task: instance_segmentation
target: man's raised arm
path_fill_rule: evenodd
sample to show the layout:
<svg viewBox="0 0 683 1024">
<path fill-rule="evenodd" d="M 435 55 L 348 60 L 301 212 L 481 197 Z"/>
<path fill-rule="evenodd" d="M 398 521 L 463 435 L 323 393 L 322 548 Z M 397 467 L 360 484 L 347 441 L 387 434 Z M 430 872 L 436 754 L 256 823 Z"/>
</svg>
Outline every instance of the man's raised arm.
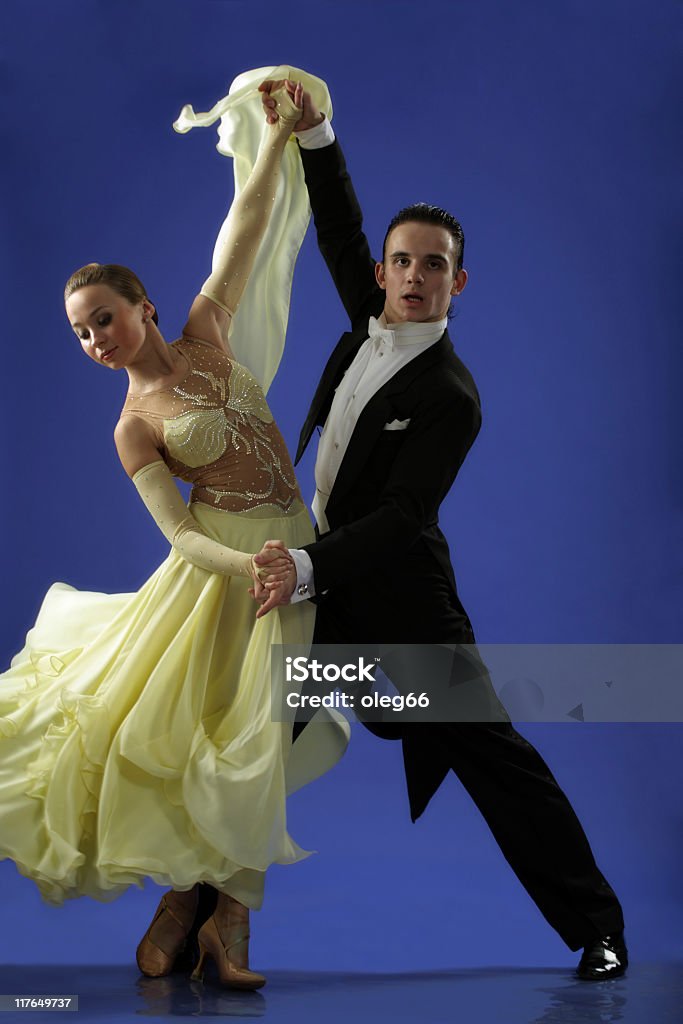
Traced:
<svg viewBox="0 0 683 1024">
<path fill-rule="evenodd" d="M 299 144 L 320 249 L 341 299 L 353 325 L 375 312 L 378 288 L 375 277 L 375 266 L 362 225 L 362 213 L 342 153 L 331 126 L 315 105 L 309 93 L 303 90 L 303 116 L 294 128 Z M 268 81 L 260 85 L 267 121 L 276 120 L 275 103 L 270 97 L 271 92 L 284 83 L 293 96 L 296 83 Z"/>
</svg>

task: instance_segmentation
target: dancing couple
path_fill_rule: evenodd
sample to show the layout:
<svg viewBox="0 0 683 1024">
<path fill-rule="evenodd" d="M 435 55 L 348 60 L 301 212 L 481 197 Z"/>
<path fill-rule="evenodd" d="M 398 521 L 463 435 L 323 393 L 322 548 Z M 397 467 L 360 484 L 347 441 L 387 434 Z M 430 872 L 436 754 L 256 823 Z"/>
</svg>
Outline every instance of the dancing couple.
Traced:
<svg viewBox="0 0 683 1024">
<path fill-rule="evenodd" d="M 301 72 L 263 69 L 237 79 L 229 96 L 203 119 L 185 108 L 179 129 L 221 117 L 227 126 L 223 150 L 235 156 L 236 196 L 215 248 L 212 272 L 192 304 L 179 340 L 166 344 L 157 325 L 156 309 L 135 273 L 118 265 L 87 264 L 70 277 L 65 290 L 66 314 L 87 356 L 109 369 L 125 369 L 130 385 L 114 435 L 121 462 L 171 547 L 170 555 L 136 594 L 92 595 L 54 584 L 22 649 L 0 682 L 0 848 L 52 903 L 85 894 L 106 901 L 147 877 L 168 888 L 136 952 L 139 968 L 150 977 L 176 969 L 197 940 L 199 978 L 207 957 L 214 960 L 223 985 L 258 989 L 266 979 L 248 966 L 249 910 L 261 907 L 266 868 L 307 856 L 286 832 L 286 794 L 328 770 L 343 753 L 348 728 L 333 712 L 301 728 L 271 721 L 270 645 L 321 642 L 475 643 L 458 591 L 437 512 L 480 428 L 479 397 L 472 377 L 454 352 L 446 328 L 449 303 L 466 286 L 461 225 L 445 211 L 420 204 L 402 210 L 389 224 L 381 262 L 372 261 L 356 198 L 329 120 L 329 98 L 322 82 Z M 513 729 L 491 691 L 484 694 L 490 720 L 400 727 L 413 821 L 419 816 L 449 770 L 454 770 L 482 811 L 506 858 L 546 918 L 572 949 L 584 948 L 578 975 L 594 980 L 623 974 L 627 960 L 620 903 L 598 869 L 575 813 L 537 752 Z M 281 355 L 293 263 L 308 215 L 308 195 L 320 246 L 353 326 L 332 352 L 302 432 L 297 459 L 317 426 L 323 427 L 316 466 L 315 535 L 300 495 L 292 464 L 264 397 Z M 187 506 L 173 477 L 193 484 Z"/>
</svg>

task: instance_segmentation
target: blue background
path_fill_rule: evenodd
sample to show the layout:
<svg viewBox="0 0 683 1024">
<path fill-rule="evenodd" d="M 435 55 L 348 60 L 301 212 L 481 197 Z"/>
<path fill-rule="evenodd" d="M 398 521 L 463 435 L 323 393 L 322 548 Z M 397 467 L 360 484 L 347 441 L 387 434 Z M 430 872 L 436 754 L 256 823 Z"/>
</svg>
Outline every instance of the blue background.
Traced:
<svg viewBox="0 0 683 1024">
<path fill-rule="evenodd" d="M 61 579 L 83 589 L 125 591 L 138 587 L 167 551 L 117 462 L 111 436 L 127 383 L 84 359 L 64 317 L 60 292 L 71 270 L 90 260 L 130 263 L 160 308 L 161 328 L 171 341 L 208 269 L 213 240 L 231 197 L 232 165 L 213 151 L 214 129 L 178 137 L 170 126 L 184 102 L 207 110 L 243 69 L 288 61 L 327 79 L 335 106 L 334 125 L 346 151 L 376 253 L 391 214 L 410 201 L 426 200 L 449 207 L 464 223 L 469 280 L 451 334 L 483 393 L 484 428 L 442 512 L 463 598 L 481 642 L 682 642 L 680 322 L 680 66 L 681 4 L 663 0 L 649 9 L 621 0 L 546 2 L 301 2 L 291 5 L 218 0 L 11 2 L 2 5 L 3 82 L 9 102 L 3 115 L 3 331 L 2 364 L 3 588 L 0 651 L 4 664 L 19 647 L 50 582 Z M 493 964 L 565 964 L 574 960 L 523 893 L 457 781 L 451 776 L 416 827 L 409 822 L 398 744 L 382 744 L 357 727 L 350 752 L 335 772 L 291 801 L 290 831 L 321 856 L 271 874 L 264 911 L 254 919 L 253 962 L 258 966 L 394 970 Z M 681 956 L 681 726 L 591 726 L 574 723 L 524 729 L 548 759 L 583 820 L 601 865 L 623 900 L 635 957 Z M 80 900 L 62 909 L 43 907 L 33 887 L 8 862 L 0 866 L 3 908 L 0 958 L 14 962 L 128 962 L 159 896 L 154 887 L 129 893 L 108 908 Z M 287 353 L 269 397 L 291 450 L 320 372 L 346 321 L 310 236 L 296 271 Z M 313 450 L 298 467 L 304 493 L 311 494 Z"/>
</svg>

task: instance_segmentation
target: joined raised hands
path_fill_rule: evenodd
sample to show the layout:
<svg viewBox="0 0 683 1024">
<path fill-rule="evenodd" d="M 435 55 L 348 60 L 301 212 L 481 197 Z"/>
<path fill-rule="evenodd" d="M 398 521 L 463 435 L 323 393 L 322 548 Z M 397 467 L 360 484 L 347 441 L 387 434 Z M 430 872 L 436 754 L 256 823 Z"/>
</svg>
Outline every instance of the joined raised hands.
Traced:
<svg viewBox="0 0 683 1024">
<path fill-rule="evenodd" d="M 260 618 L 276 607 L 288 604 L 296 586 L 297 574 L 293 559 L 283 542 L 279 540 L 270 540 L 265 543 L 261 551 L 253 557 L 252 562 L 255 569 L 253 587 L 249 589 L 249 593 L 260 605 L 255 618 Z"/>
<path fill-rule="evenodd" d="M 267 123 L 272 124 L 277 123 L 278 117 L 276 100 L 272 98 L 272 93 L 279 88 L 285 88 L 296 106 L 302 109 L 302 117 L 294 124 L 293 131 L 302 131 L 314 127 L 323 121 L 324 117 L 315 104 L 309 92 L 303 89 L 302 83 L 296 83 L 288 79 L 281 80 L 267 80 L 261 83 L 258 88 L 262 95 L 262 101 Z"/>
</svg>

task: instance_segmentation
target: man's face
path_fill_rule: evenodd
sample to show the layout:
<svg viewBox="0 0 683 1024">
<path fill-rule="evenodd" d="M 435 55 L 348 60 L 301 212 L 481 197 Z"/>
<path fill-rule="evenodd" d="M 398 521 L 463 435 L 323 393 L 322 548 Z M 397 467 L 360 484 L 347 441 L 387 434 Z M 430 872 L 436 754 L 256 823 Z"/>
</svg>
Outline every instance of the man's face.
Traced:
<svg viewBox="0 0 683 1024">
<path fill-rule="evenodd" d="M 468 276 L 464 270 L 454 271 L 457 257 L 455 241 L 447 229 L 433 224 L 409 221 L 394 228 L 387 239 L 385 250 L 385 262 L 376 264 L 376 278 L 379 285 L 386 292 L 385 311 L 387 323 L 416 322 L 434 322 L 445 318 L 452 296 L 459 293 L 465 285 Z"/>
</svg>

